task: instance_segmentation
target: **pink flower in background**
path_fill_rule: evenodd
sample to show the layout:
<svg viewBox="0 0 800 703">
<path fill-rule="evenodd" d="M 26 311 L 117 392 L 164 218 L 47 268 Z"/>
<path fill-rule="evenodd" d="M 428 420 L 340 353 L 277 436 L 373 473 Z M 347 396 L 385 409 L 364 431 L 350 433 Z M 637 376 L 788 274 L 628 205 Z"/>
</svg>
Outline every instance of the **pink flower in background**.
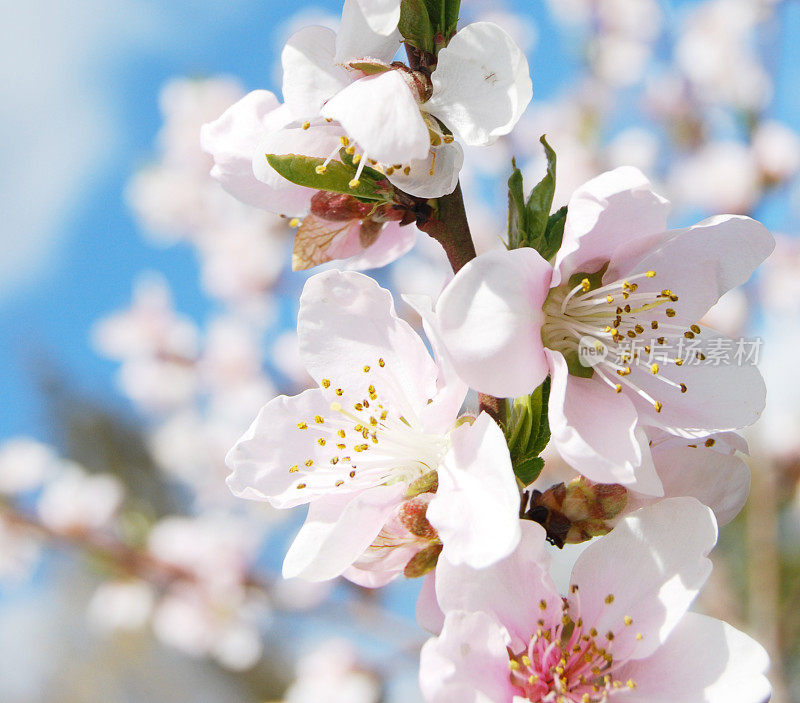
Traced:
<svg viewBox="0 0 800 703">
<path fill-rule="evenodd" d="M 716 543 L 717 531 L 712 512 L 691 498 L 665 500 L 628 516 L 608 535 L 590 544 L 574 564 L 567 595 L 561 597 L 550 576 L 541 527 L 525 521 L 521 543 L 513 555 L 481 571 L 440 561 L 434 586 L 441 612 L 428 603 L 420 610 L 434 615 L 426 624 L 441 633 L 422 647 L 420 681 L 425 700 L 437 703 L 513 703 L 549 701 L 596 703 L 616 697 L 634 703 L 765 703 L 771 690 L 764 673 L 769 662 L 766 653 L 754 640 L 721 621 L 686 611 L 712 571 L 706 556 Z M 430 599 L 431 588 L 422 594 Z"/>
<path fill-rule="evenodd" d="M 293 397 L 279 396 L 264 407 L 251 427 L 228 454 L 229 486 L 237 496 L 267 501 L 279 509 L 310 503 L 307 519 L 284 560 L 284 575 L 322 581 L 342 574 L 368 550 L 401 504 L 439 486 L 426 511 L 449 559 L 481 567 L 509 553 L 519 538 L 518 519 L 519 496 L 503 433 L 486 414 L 455 427 L 467 388 L 433 360 L 419 336 L 395 314 L 391 295 L 366 276 L 351 272 L 330 271 L 310 278 L 301 297 L 298 326 L 301 359 L 319 387 Z"/>
<path fill-rule="evenodd" d="M 564 458 L 584 475 L 597 482 L 620 483 L 639 491 L 657 495 L 663 491 L 640 427 L 660 429 L 679 436 L 696 437 L 743 427 L 755 421 L 764 405 L 764 385 L 755 364 L 737 364 L 732 357 L 721 363 L 703 363 L 711 349 L 734 342 L 695 324 L 725 291 L 745 282 L 772 249 L 774 241 L 762 225 L 747 217 L 719 216 L 682 230 L 666 231 L 667 202 L 652 191 L 646 178 L 636 169 L 623 167 L 601 175 L 577 190 L 570 200 L 562 245 L 552 266 L 531 248 L 489 252 L 468 263 L 445 289 L 437 304 L 437 324 L 444 345 L 458 374 L 475 389 L 505 398 L 531 393 L 549 374 L 553 377 L 548 409 L 553 443 Z"/>
</svg>

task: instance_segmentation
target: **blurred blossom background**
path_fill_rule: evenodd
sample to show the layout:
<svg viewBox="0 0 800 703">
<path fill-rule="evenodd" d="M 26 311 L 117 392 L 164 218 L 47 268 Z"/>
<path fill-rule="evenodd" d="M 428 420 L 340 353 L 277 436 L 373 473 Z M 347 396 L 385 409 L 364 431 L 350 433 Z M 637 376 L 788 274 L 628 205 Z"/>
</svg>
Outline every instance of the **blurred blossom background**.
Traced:
<svg viewBox="0 0 800 703">
<path fill-rule="evenodd" d="M 294 327 L 299 293 L 307 275 L 289 270 L 292 232 L 285 220 L 234 201 L 208 177 L 210 161 L 199 149 L 198 129 L 254 87 L 280 91 L 280 49 L 290 34 L 305 24 L 337 25 L 339 2 L 282 3 L 271 0 L 83 0 L 77 2 L 4 3 L 0 66 L 6 95 L 0 117 L 4 138 L 0 280 L 0 699 L 4 703 L 278 701 L 293 703 L 384 703 L 417 701 L 417 655 L 425 636 L 413 621 L 418 582 L 401 580 L 375 593 L 342 581 L 321 585 L 281 581 L 279 565 L 303 515 L 233 498 L 225 486 L 224 455 L 264 403 L 280 392 L 296 393 L 309 382 L 297 357 Z M 750 502 L 741 516 L 724 530 L 701 608 L 753 634 L 771 651 L 775 703 L 800 701 L 800 266 L 800 3 L 787 0 L 569 0 L 490 2 L 462 0 L 462 21 L 491 20 L 508 30 L 529 55 L 535 98 L 514 133 L 487 149 L 467 151 L 462 183 L 478 251 L 503 245 L 506 183 L 513 155 L 531 187 L 545 171 L 539 136 L 545 132 L 558 155 L 557 207 L 566 202 L 573 188 L 606 169 L 629 163 L 642 169 L 672 202 L 675 228 L 719 212 L 745 213 L 763 221 L 779 239 L 775 254 L 746 288 L 728 293 L 707 322 L 732 337 L 762 338 L 759 361 L 769 388 L 767 412 L 747 433 L 753 477 Z M 437 294 L 449 275 L 439 244 L 422 236 L 413 252 L 373 275 L 395 291 Z"/>
</svg>

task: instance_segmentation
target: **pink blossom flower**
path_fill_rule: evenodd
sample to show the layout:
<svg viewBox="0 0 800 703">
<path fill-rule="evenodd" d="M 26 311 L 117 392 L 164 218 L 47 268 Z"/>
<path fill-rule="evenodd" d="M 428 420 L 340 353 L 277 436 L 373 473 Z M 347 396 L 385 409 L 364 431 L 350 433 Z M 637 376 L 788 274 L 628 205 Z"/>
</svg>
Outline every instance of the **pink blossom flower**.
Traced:
<svg viewBox="0 0 800 703">
<path fill-rule="evenodd" d="M 439 485 L 426 513 L 451 560 L 483 566 L 508 553 L 520 538 L 517 516 L 519 497 L 503 433 L 487 414 L 455 427 L 466 389 L 445 366 L 434 362 L 420 337 L 395 314 L 391 295 L 366 276 L 352 272 L 329 271 L 310 278 L 301 296 L 298 323 L 300 355 L 309 373 L 320 386 L 293 397 L 279 396 L 267 404 L 228 456 L 230 489 L 240 497 L 266 501 L 281 509 L 309 503 L 308 517 L 284 561 L 283 576 L 323 581 L 343 573 L 373 544 L 399 505 Z"/>
<path fill-rule="evenodd" d="M 769 662 L 765 651 L 752 639 L 722 621 L 686 611 L 712 570 L 707 555 L 716 542 L 717 528 L 711 511 L 690 498 L 666 500 L 627 516 L 610 534 L 590 544 L 578 558 L 572 570 L 568 592 L 563 598 L 550 577 L 541 526 L 525 522 L 519 548 L 503 561 L 480 571 L 439 561 L 434 588 L 442 612 L 427 624 L 441 633 L 422 647 L 420 681 L 425 700 L 437 703 L 513 703 L 549 701 L 597 703 L 618 697 L 632 703 L 762 703 L 769 698 L 770 686 L 763 674 Z M 420 612 L 437 613 L 429 602 Z"/>
<path fill-rule="evenodd" d="M 577 190 L 570 200 L 562 245 L 552 266 L 531 248 L 485 253 L 467 264 L 445 289 L 437 304 L 437 322 L 440 335 L 458 374 L 475 389 L 505 398 L 531 393 L 549 373 L 553 379 L 548 408 L 553 441 L 561 456 L 588 478 L 601 483 L 620 483 L 642 492 L 659 495 L 662 490 L 645 438 L 636 427 L 656 428 L 678 436 L 695 437 L 741 428 L 755 421 L 764 405 L 764 385 L 756 366 L 734 362 L 707 363 L 704 352 L 723 343 L 733 347 L 732 341 L 695 324 L 725 291 L 743 283 L 773 248 L 773 239 L 763 226 L 749 218 L 729 215 L 711 218 L 686 229 L 666 231 L 667 202 L 653 192 L 644 176 L 636 169 L 625 167 L 600 175 Z"/>
</svg>

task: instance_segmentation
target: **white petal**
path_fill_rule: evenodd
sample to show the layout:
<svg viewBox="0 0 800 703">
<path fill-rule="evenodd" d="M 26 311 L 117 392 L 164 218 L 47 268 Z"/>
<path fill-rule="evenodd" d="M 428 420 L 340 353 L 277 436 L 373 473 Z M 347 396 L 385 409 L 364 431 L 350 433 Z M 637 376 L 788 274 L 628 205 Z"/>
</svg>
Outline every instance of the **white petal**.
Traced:
<svg viewBox="0 0 800 703">
<path fill-rule="evenodd" d="M 488 414 L 482 412 L 472 425 L 465 423 L 451 432 L 452 446 L 438 470 L 439 489 L 428 507 L 427 518 L 438 532 L 443 544 L 442 556 L 454 564 L 466 564 L 475 568 L 483 568 L 507 556 L 519 542 L 520 530 L 518 517 L 520 498 L 504 434 Z"/>
<path fill-rule="evenodd" d="M 390 397 L 395 405 L 393 409 L 412 419 L 435 393 L 437 369 L 422 340 L 407 323 L 396 315 L 391 294 L 369 277 L 358 273 L 332 270 L 315 275 L 307 281 L 300 299 L 300 310 L 298 316 L 298 334 L 301 358 L 308 371 L 318 382 L 327 377 L 333 385 L 366 393 L 369 385 L 374 384 L 380 397 Z M 384 366 L 379 366 L 379 359 L 384 359 Z"/>
<path fill-rule="evenodd" d="M 362 270 L 380 268 L 393 262 L 411 250 L 416 242 L 419 232 L 414 225 L 401 226 L 396 222 L 389 222 L 382 229 L 377 240 L 361 252 L 347 260 L 344 267 L 350 270 Z"/>
<path fill-rule="evenodd" d="M 431 146 L 429 155 L 425 159 L 413 160 L 408 163 L 410 173 L 406 174 L 403 168 L 395 170 L 386 176 L 392 184 L 405 192 L 417 197 L 428 198 L 437 198 L 452 193 L 457 184 L 464 158 L 463 150 L 457 142 L 435 146 Z"/>
<path fill-rule="evenodd" d="M 400 12 L 400 0 L 344 0 L 341 23 L 337 34 L 335 59 L 337 63 L 344 63 L 361 58 L 371 58 L 388 63 L 393 59 L 400 46 L 401 38 L 397 28 Z"/>
<path fill-rule="evenodd" d="M 584 619 L 585 627 L 594 626 L 600 634 L 614 632 L 611 651 L 617 661 L 647 658 L 664 642 L 681 619 L 711 572 L 711 563 L 707 555 L 716 543 L 717 529 L 712 511 L 692 498 L 669 498 L 639 510 L 623 519 L 608 535 L 591 543 L 579 558 L 572 573 L 571 584 L 578 584 L 578 591 L 569 595 L 571 611 Z M 632 618 L 632 625 L 625 625 L 625 616 Z"/>
<path fill-rule="evenodd" d="M 300 120 L 313 119 L 325 102 L 349 84 L 352 79 L 349 73 L 334 59 L 336 36 L 332 30 L 317 26 L 308 26 L 293 34 L 287 42 L 281 54 L 281 61 L 283 68 L 283 84 L 282 89 L 285 101 L 295 118 Z"/>
<path fill-rule="evenodd" d="M 338 121 L 347 133 L 369 157 L 385 164 L 405 164 L 414 159 L 426 159 L 430 146 L 429 133 L 418 104 L 409 86 L 397 70 L 392 70 L 379 74 L 362 78 L 352 83 L 328 101 L 321 111 L 322 116 Z"/>
<path fill-rule="evenodd" d="M 442 292 L 436 307 L 437 325 L 442 341 L 458 374 L 474 389 L 500 397 L 514 397 L 532 392 L 546 377 L 548 369 L 541 337 L 541 326 L 545 318 L 541 307 L 548 293 L 552 268 L 534 249 L 526 248 L 507 251 L 500 248 L 481 255 L 466 264 Z"/>
<path fill-rule="evenodd" d="M 259 181 L 266 185 L 262 188 L 264 201 L 269 203 L 269 209 L 289 217 L 300 216 L 307 214 L 311 197 L 318 191 L 312 188 L 295 185 L 276 172 L 266 160 L 266 154 L 296 154 L 314 157 L 327 157 L 340 143 L 341 129 L 335 125 L 315 125 L 306 130 L 299 127 L 291 127 L 271 132 L 259 142 L 255 151 L 251 156 L 251 170 Z"/>
<path fill-rule="evenodd" d="M 441 632 L 444 622 L 444 614 L 438 603 L 435 584 L 436 580 L 436 571 L 432 571 L 424 577 L 423 584 L 420 590 L 416 605 L 416 616 L 418 624 L 424 629 L 432 633 L 437 634 Z M 437 570 L 441 567 L 437 563 Z"/>
<path fill-rule="evenodd" d="M 625 699 L 631 703 L 766 703 L 771 693 L 771 687 L 765 675 L 769 664 L 767 653 L 755 640 L 724 622 L 695 613 L 687 613 L 664 644 L 649 658 L 631 662 L 620 670 L 617 676 L 623 680 L 632 679 L 636 684 L 636 689 L 627 692 Z"/>
<path fill-rule="evenodd" d="M 467 25 L 452 38 L 448 46 L 439 52 L 437 67 L 431 76 L 433 84 L 433 96 L 422 108 L 436 116 L 458 137 L 469 145 L 482 146 L 490 144 L 498 137 L 511 131 L 531 100 L 532 87 L 527 60 L 512 38 L 497 25 L 487 22 L 478 22 Z"/>
<path fill-rule="evenodd" d="M 299 577 L 311 581 L 321 581 L 331 579 L 342 574 L 364 551 L 374 540 L 398 503 L 406 488 L 401 483 L 388 486 L 378 486 L 364 491 L 354 497 L 350 494 L 324 496 L 310 504 L 306 521 L 288 551 L 283 564 L 283 578 Z"/>
<path fill-rule="evenodd" d="M 271 131 L 279 130 L 291 121 L 291 116 L 285 106 L 281 106 L 274 94 L 264 90 L 256 90 L 248 94 L 224 112 L 217 120 L 203 125 L 200 134 L 202 149 L 213 157 L 214 165 L 211 170 L 211 176 L 220 183 L 225 190 L 241 201 L 251 205 L 273 211 L 280 205 L 271 192 L 254 176 L 252 158 L 258 144 Z"/>
</svg>

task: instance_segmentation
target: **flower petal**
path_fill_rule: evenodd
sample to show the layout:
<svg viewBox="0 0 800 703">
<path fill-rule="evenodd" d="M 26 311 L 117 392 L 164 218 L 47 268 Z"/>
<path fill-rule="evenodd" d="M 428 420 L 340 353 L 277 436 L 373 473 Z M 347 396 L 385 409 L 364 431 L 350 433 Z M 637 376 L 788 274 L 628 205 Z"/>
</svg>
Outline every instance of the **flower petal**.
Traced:
<svg viewBox="0 0 800 703">
<path fill-rule="evenodd" d="M 447 615 L 441 635 L 426 642 L 421 651 L 420 666 L 420 686 L 425 700 L 429 703 L 491 703 L 512 700 L 515 690 L 511 684 L 508 672 L 507 634 L 502 626 L 487 613 L 455 611 Z"/>
<path fill-rule="evenodd" d="M 330 495 L 319 498 L 310 504 L 306 520 L 287 553 L 283 565 L 283 578 L 299 577 L 311 581 L 324 581 L 341 575 L 372 543 L 397 505 L 406 488 L 401 483 L 388 486 L 377 486 L 355 495 L 351 494 Z"/>
<path fill-rule="evenodd" d="M 426 158 L 430 147 L 430 136 L 417 102 L 405 80 L 397 70 L 390 70 L 380 74 L 364 77 L 352 83 L 329 100 L 321 110 L 322 116 L 339 122 L 350 138 L 354 140 L 369 157 L 387 165 L 407 163 L 412 160 Z"/>
<path fill-rule="evenodd" d="M 520 498 L 504 434 L 488 413 L 481 413 L 472 425 L 465 423 L 451 432 L 451 447 L 438 470 L 438 489 L 428 508 L 427 517 L 438 532 L 443 544 L 442 556 L 453 564 L 465 564 L 481 569 L 510 554 L 519 542 L 520 532 L 518 515 Z"/>
<path fill-rule="evenodd" d="M 213 157 L 214 165 L 211 170 L 211 176 L 220 183 L 225 190 L 238 199 L 250 205 L 274 211 L 279 207 L 280 201 L 254 176 L 252 158 L 257 146 L 268 132 L 280 129 L 290 122 L 292 118 L 288 111 L 270 91 L 257 90 L 249 93 L 229 108 L 216 120 L 206 124 L 201 128 L 200 136 L 202 149 Z"/>
<path fill-rule="evenodd" d="M 316 441 L 318 435 L 298 426 L 299 422 L 308 421 L 318 414 L 329 412 L 330 402 L 317 387 L 292 397 L 278 396 L 264 406 L 248 429 L 226 456 L 226 463 L 231 470 L 226 483 L 237 497 L 267 501 L 275 507 L 286 508 L 303 504 L 316 497 L 316 491 L 296 488 L 300 484 L 307 484 L 315 471 L 304 466 L 309 458 L 315 464 L 326 463 L 331 453 L 327 447 L 320 447 Z"/>
<path fill-rule="evenodd" d="M 430 152 L 425 159 L 413 160 L 408 163 L 409 171 L 407 175 L 404 168 L 394 170 L 391 174 L 387 174 L 389 181 L 396 187 L 413 196 L 425 198 L 437 198 L 452 193 L 458 182 L 459 174 L 463 165 L 464 156 L 462 147 L 456 142 L 430 147 Z"/>
<path fill-rule="evenodd" d="M 419 593 L 416 605 L 416 618 L 418 623 L 421 627 L 429 632 L 436 634 L 440 633 L 444 624 L 444 614 L 438 603 L 436 592 L 436 571 L 432 571 L 424 577 L 423 583 Z M 437 569 L 441 568 L 441 564 L 437 564 Z"/>
<path fill-rule="evenodd" d="M 704 350 L 708 358 L 704 361 L 689 352 L 689 345 L 684 351 L 674 350 L 674 356 L 685 359 L 681 367 L 673 363 L 660 363 L 658 373 L 654 375 L 647 366 L 633 365 L 629 379 L 662 405 L 659 413 L 652 404 L 643 398 L 631 395 L 643 423 L 685 437 L 705 436 L 711 433 L 738 429 L 749 425 L 756 421 L 765 405 L 766 388 L 758 367 L 753 363 L 738 363 L 733 356 L 719 364 L 709 361 L 710 350 L 722 341 L 735 351 L 736 343 L 707 328 L 695 336 L 696 350 Z M 667 386 L 662 379 L 669 379 L 675 386 Z M 685 384 L 687 390 L 681 393 L 680 383 Z"/>
<path fill-rule="evenodd" d="M 355 59 L 364 58 L 376 59 L 386 63 L 391 62 L 400 47 L 401 39 L 397 26 L 400 14 L 400 0 L 345 0 L 339 29 L 337 34 L 335 59 L 336 63 L 344 64 Z"/>
<path fill-rule="evenodd" d="M 414 418 L 436 392 L 436 367 L 422 340 L 407 323 L 396 315 L 391 294 L 369 277 L 359 273 L 332 270 L 312 276 L 306 283 L 301 297 L 298 318 L 298 335 L 301 359 L 312 377 L 319 382 L 328 378 L 335 385 L 365 394 L 367 386 L 374 383 L 380 396 L 391 396 L 393 407 L 409 419 Z"/>
<path fill-rule="evenodd" d="M 725 292 L 745 283 L 759 264 L 763 262 L 774 248 L 774 239 L 762 224 L 750 218 L 737 215 L 722 215 L 707 219 L 691 227 L 668 233 L 655 250 L 645 255 L 620 274 L 626 276 L 651 270 L 656 272 L 655 278 L 640 278 L 637 293 L 658 292 L 666 288 L 679 297 L 672 305 L 679 316 L 692 322 L 700 320 Z"/>
<path fill-rule="evenodd" d="M 569 599 L 571 612 L 579 614 L 586 626 L 594 626 L 601 635 L 612 631 L 614 642 L 608 645 L 616 661 L 647 658 L 661 646 L 684 615 L 711 572 L 711 563 L 707 555 L 716 543 L 717 529 L 712 511 L 692 498 L 669 498 L 639 510 L 623 519 L 608 535 L 591 543 L 579 558 L 573 570 Z"/>
<path fill-rule="evenodd" d="M 455 565 L 443 558 L 437 566 L 435 585 L 439 605 L 445 613 L 452 611 L 481 611 L 491 614 L 502 623 L 518 644 L 527 641 L 539 626 L 538 621 L 544 617 L 546 628 L 561 619 L 561 598 L 548 572 L 550 556 L 545 545 L 545 531 L 539 524 L 520 520 L 521 537 L 518 547 L 508 556 L 486 568 L 475 569 L 465 565 Z"/>
<path fill-rule="evenodd" d="M 556 256 L 555 263 L 554 286 L 566 281 L 575 272 L 592 273 L 600 269 L 620 247 L 630 247 L 635 239 L 666 231 L 669 202 L 652 191 L 651 184 L 637 168 L 624 166 L 602 174 L 592 179 L 576 190 L 569 200 L 562 245 Z"/>
<path fill-rule="evenodd" d="M 620 483 L 645 493 L 663 495 L 660 481 L 653 465 L 647 445 L 637 434 L 637 414 L 627 395 L 614 393 L 598 379 L 577 377 L 569 374 L 566 361 L 560 353 L 544 350 L 551 364 L 552 377 L 548 411 L 552 441 L 561 456 L 578 471 L 592 480 L 601 483 Z"/>
<path fill-rule="evenodd" d="M 489 251 L 466 264 L 442 292 L 436 310 L 439 334 L 458 374 L 474 389 L 500 397 L 513 397 L 532 392 L 546 377 L 548 369 L 541 337 L 541 326 L 544 320 L 542 305 L 548 293 L 552 268 L 534 249 L 525 248 L 508 251 L 501 249 Z"/>
<path fill-rule="evenodd" d="M 349 84 L 352 79 L 349 73 L 334 59 L 336 39 L 335 33 L 328 28 L 317 26 L 309 26 L 301 29 L 290 37 L 281 53 L 281 61 L 283 69 L 283 79 L 282 90 L 285 101 L 296 120 L 305 120 L 314 118 L 326 101 Z"/>
<path fill-rule="evenodd" d="M 350 270 L 360 270 L 380 268 L 393 262 L 411 250 L 416 242 L 419 232 L 414 225 L 401 226 L 396 222 L 389 222 L 384 226 L 375 242 L 359 253 L 347 260 L 345 267 Z"/>
<path fill-rule="evenodd" d="M 617 676 L 623 680 L 631 679 L 637 685 L 634 690 L 626 692 L 626 700 L 632 703 L 745 703 L 765 703 L 771 695 L 771 686 L 764 675 L 769 665 L 769 658 L 763 647 L 750 637 L 722 621 L 695 613 L 687 613 L 663 645 L 649 658 L 631 662 L 621 669 Z"/>
<path fill-rule="evenodd" d="M 498 137 L 511 131 L 531 100 L 532 88 L 527 59 L 512 38 L 496 24 L 488 22 L 475 22 L 461 29 L 439 53 L 437 66 L 431 77 L 433 84 L 433 96 L 422 108 L 439 118 L 459 138 L 469 145 L 484 146 L 492 143 Z"/>
<path fill-rule="evenodd" d="M 264 207 L 289 217 L 305 215 L 308 211 L 311 197 L 319 191 L 312 188 L 295 185 L 278 174 L 269 164 L 266 158 L 266 154 L 297 154 L 314 157 L 326 157 L 340 145 L 341 129 L 335 125 L 315 125 L 306 130 L 299 127 L 289 127 L 271 132 L 262 138 L 251 157 L 251 171 L 260 182 L 267 186 L 262 186 Z"/>
</svg>

